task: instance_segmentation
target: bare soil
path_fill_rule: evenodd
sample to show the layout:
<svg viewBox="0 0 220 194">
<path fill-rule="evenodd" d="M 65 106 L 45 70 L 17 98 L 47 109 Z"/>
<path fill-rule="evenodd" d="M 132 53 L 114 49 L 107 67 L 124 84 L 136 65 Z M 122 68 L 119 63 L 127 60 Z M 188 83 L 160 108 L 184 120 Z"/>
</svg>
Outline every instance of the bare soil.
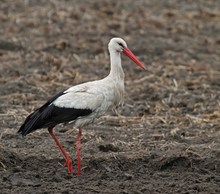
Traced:
<svg viewBox="0 0 220 194">
<path fill-rule="evenodd" d="M 220 193 L 220 0 L 182 0 L 141 0 L 137 1 L 129 0 L 122 1 L 114 0 L 73 0 L 57 1 L 30 0 L 2 1 L 0 5 L 0 147 L 0 193 L 60 193 L 64 194 L 73 193 L 119 193 L 123 194 L 160 193 L 174 193 L 189 194 L 193 193 L 214 194 Z M 16 133 L 26 116 L 32 111 L 43 104 L 49 97 L 60 90 L 79 83 L 102 78 L 109 73 L 109 59 L 107 47 L 108 41 L 115 36 L 124 38 L 131 49 L 147 67 L 148 71 L 143 71 L 123 56 L 123 65 L 126 76 L 126 89 L 124 106 L 119 108 L 117 113 L 110 112 L 93 124 L 83 129 L 82 158 L 82 173 L 81 177 L 68 175 L 67 170 L 63 165 L 64 161 L 62 155 L 49 135 L 46 129 L 37 131 L 23 138 Z M 78 132 L 70 125 L 56 127 L 55 133 L 75 161 L 75 143 Z M 76 173 L 76 163 L 74 163 L 74 173 Z"/>
</svg>

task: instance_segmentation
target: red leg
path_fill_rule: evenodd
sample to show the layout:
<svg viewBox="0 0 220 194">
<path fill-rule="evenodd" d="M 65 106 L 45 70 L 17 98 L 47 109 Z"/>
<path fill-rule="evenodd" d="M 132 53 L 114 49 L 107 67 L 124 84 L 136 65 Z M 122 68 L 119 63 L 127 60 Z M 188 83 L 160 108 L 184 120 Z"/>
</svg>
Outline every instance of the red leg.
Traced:
<svg viewBox="0 0 220 194">
<path fill-rule="evenodd" d="M 68 173 L 72 174 L 72 161 L 62 146 L 56 137 L 53 132 L 53 128 L 48 128 L 48 130 L 50 134 L 56 143 L 59 148 L 63 154 L 66 160 L 66 163 L 63 165 L 66 166 L 67 164 L 68 169 Z"/>
<path fill-rule="evenodd" d="M 81 173 L 81 159 L 80 155 L 81 145 L 81 139 L 82 133 L 80 129 L 79 128 L 78 135 L 76 145 L 77 153 L 77 157 L 78 171 L 78 175 L 82 174 Z"/>
</svg>

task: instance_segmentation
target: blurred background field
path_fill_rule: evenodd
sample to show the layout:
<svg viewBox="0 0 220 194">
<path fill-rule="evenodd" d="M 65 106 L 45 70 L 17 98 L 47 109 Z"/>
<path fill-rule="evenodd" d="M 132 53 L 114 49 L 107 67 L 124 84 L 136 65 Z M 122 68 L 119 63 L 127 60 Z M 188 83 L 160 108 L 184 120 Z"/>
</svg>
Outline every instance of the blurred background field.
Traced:
<svg viewBox="0 0 220 194">
<path fill-rule="evenodd" d="M 140 0 L 136 1 L 128 0 L 123 1 L 111 0 L 67 0 L 59 1 L 27 0 L 7 1 L 1 0 L 0 5 L 0 140 L 0 193 L 81 193 L 186 193 L 220 193 L 220 52 L 220 0 L 185 0 L 181 1 L 175 0 Z M 120 37 L 126 40 L 130 48 L 146 66 L 148 71 L 144 72 L 123 56 L 123 65 L 126 76 L 126 87 L 124 105 L 118 109 L 118 114 L 110 112 L 93 124 L 83 130 L 82 164 L 83 168 L 81 177 L 67 175 L 66 169 L 62 167 L 64 161 L 56 146 L 46 130 L 37 131 L 24 138 L 19 136 L 16 132 L 27 115 L 33 110 L 41 105 L 52 95 L 60 90 L 76 84 L 105 77 L 109 71 L 109 59 L 107 44 L 112 37 Z M 70 154 L 74 157 L 77 132 L 72 126 L 68 125 L 55 130 L 58 137 Z"/>
</svg>

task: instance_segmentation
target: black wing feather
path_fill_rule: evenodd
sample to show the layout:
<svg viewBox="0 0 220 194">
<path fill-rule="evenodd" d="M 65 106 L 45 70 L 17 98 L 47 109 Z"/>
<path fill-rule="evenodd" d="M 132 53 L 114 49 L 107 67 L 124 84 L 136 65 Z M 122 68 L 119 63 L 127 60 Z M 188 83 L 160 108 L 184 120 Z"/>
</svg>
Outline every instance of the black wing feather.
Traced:
<svg viewBox="0 0 220 194">
<path fill-rule="evenodd" d="M 70 108 L 58 107 L 52 104 L 53 100 L 54 101 L 61 96 L 65 94 L 64 91 L 66 90 L 64 90 L 54 96 L 50 99 L 41 107 L 37 109 L 32 113 L 28 116 L 20 128 L 18 132 L 22 134 L 22 135 L 26 135 L 38 129 L 49 127 L 53 127 L 57 125 L 58 124 L 67 122 L 72 121 L 78 118 L 79 117 L 88 115 L 92 113 L 92 110 L 88 109 L 80 109 Z"/>
</svg>

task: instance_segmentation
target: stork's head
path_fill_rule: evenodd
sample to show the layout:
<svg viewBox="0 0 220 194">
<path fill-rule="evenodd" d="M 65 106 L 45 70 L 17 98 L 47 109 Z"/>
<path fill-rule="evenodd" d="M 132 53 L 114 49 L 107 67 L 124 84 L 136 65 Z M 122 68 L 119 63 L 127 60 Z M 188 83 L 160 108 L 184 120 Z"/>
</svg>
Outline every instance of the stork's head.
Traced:
<svg viewBox="0 0 220 194">
<path fill-rule="evenodd" d="M 112 38 L 110 41 L 108 46 L 110 51 L 124 52 L 122 51 L 124 50 L 122 49 L 127 48 L 127 44 L 126 43 L 123 39 L 119 38 Z"/>
<path fill-rule="evenodd" d="M 119 52 L 125 54 L 127 56 L 139 66 L 144 69 L 146 68 L 144 66 L 137 58 L 127 46 L 126 42 L 123 39 L 119 38 L 112 38 L 109 43 L 108 46 L 110 52 Z"/>
</svg>

